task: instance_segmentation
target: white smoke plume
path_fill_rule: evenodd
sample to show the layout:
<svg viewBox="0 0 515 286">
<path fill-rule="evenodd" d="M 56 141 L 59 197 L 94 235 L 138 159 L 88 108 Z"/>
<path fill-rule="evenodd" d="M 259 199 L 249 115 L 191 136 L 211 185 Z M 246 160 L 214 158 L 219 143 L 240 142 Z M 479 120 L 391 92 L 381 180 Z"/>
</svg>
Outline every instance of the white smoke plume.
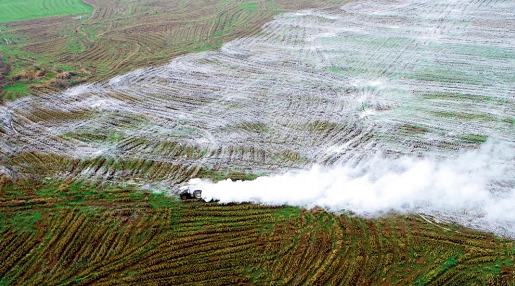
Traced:
<svg viewBox="0 0 515 286">
<path fill-rule="evenodd" d="M 388 159 L 378 153 L 373 159 L 355 166 L 348 165 L 330 166 L 314 166 L 308 170 L 294 171 L 283 174 L 260 177 L 252 181 L 235 181 L 227 180 L 215 183 L 205 180 L 197 180 L 197 184 L 203 191 L 203 197 L 208 200 L 215 199 L 222 203 L 235 202 L 250 202 L 271 205 L 289 205 L 310 208 L 318 206 L 337 212 L 344 210 L 360 215 L 370 217 L 379 216 L 390 212 L 403 213 L 424 213 L 442 217 L 471 226 L 513 236 L 515 232 L 509 230 L 509 225 L 515 222 L 515 195 L 513 165 L 514 154 L 511 148 L 498 143 L 487 142 L 480 149 L 464 152 L 451 159 L 419 158 L 404 157 L 397 159 Z"/>
</svg>

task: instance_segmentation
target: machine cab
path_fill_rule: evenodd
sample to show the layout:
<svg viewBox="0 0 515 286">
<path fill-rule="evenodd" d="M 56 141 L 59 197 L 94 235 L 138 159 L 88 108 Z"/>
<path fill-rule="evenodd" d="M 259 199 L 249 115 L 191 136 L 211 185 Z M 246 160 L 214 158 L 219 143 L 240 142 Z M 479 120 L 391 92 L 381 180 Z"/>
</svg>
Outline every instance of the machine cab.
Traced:
<svg viewBox="0 0 515 286">
<path fill-rule="evenodd" d="M 179 193 L 181 200 L 200 199 L 202 199 L 202 190 L 192 182 L 190 181 L 189 185 L 181 186 L 179 189 Z"/>
</svg>

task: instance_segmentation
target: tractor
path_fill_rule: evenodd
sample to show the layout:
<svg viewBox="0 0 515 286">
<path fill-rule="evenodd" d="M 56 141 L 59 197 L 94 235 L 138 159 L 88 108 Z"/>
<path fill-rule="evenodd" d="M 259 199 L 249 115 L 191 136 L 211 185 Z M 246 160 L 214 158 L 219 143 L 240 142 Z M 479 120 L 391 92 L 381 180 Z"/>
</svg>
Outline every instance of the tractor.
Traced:
<svg viewBox="0 0 515 286">
<path fill-rule="evenodd" d="M 181 186 L 179 189 L 179 195 L 182 201 L 183 200 L 190 200 L 195 199 L 199 200 L 202 199 L 202 190 L 198 188 L 199 187 L 194 184 L 195 183 L 190 181 L 189 185 Z"/>
</svg>

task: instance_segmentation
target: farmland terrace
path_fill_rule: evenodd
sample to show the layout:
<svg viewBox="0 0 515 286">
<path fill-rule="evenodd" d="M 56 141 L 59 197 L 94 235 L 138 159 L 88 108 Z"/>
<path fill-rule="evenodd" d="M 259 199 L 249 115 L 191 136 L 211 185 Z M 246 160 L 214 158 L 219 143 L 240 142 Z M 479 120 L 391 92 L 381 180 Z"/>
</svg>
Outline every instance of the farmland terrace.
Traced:
<svg viewBox="0 0 515 286">
<path fill-rule="evenodd" d="M 484 233 L 441 222 L 442 217 L 451 220 L 454 214 L 393 214 L 373 219 L 298 207 L 274 207 L 248 203 L 223 205 L 211 202 L 179 202 L 171 195 L 178 184 L 195 177 L 248 179 L 295 170 L 306 170 L 313 166 L 354 166 L 376 157 L 394 159 L 406 156 L 447 160 L 457 159 L 462 151 L 479 149 L 485 142 L 502 146 L 503 154 L 492 156 L 491 162 L 502 174 L 488 184 L 495 196 L 510 196 L 515 184 L 515 24 L 515 1 L 436 0 L 432 1 L 361 0 L 339 5 L 306 1 L 258 1 L 254 3 L 226 1 L 146 1 L 144 6 L 128 1 L 86 1 L 94 11 L 12 22 L 0 27 L 3 36 L 0 84 L 5 84 L 0 114 L 0 284 L 101 285 L 140 285 L 144 283 L 170 285 L 233 285 L 246 283 L 268 285 L 369 285 L 373 284 L 464 285 L 514 285 L 515 259 L 513 242 L 495 235 L 515 236 L 513 222 L 485 228 L 496 233 Z M 141 24 L 126 19 L 125 15 L 141 15 Z M 278 13 L 302 8 L 299 12 Z"/>
</svg>

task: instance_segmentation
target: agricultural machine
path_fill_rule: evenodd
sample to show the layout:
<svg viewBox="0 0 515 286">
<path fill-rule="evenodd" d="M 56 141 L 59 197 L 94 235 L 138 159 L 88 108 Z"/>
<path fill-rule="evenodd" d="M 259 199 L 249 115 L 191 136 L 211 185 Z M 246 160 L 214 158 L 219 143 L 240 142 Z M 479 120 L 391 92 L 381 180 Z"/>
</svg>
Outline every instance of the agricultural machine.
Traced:
<svg viewBox="0 0 515 286">
<path fill-rule="evenodd" d="M 202 190 L 195 184 L 196 180 L 191 180 L 188 184 L 180 187 L 179 189 L 179 193 L 181 200 L 202 199 Z"/>
</svg>

